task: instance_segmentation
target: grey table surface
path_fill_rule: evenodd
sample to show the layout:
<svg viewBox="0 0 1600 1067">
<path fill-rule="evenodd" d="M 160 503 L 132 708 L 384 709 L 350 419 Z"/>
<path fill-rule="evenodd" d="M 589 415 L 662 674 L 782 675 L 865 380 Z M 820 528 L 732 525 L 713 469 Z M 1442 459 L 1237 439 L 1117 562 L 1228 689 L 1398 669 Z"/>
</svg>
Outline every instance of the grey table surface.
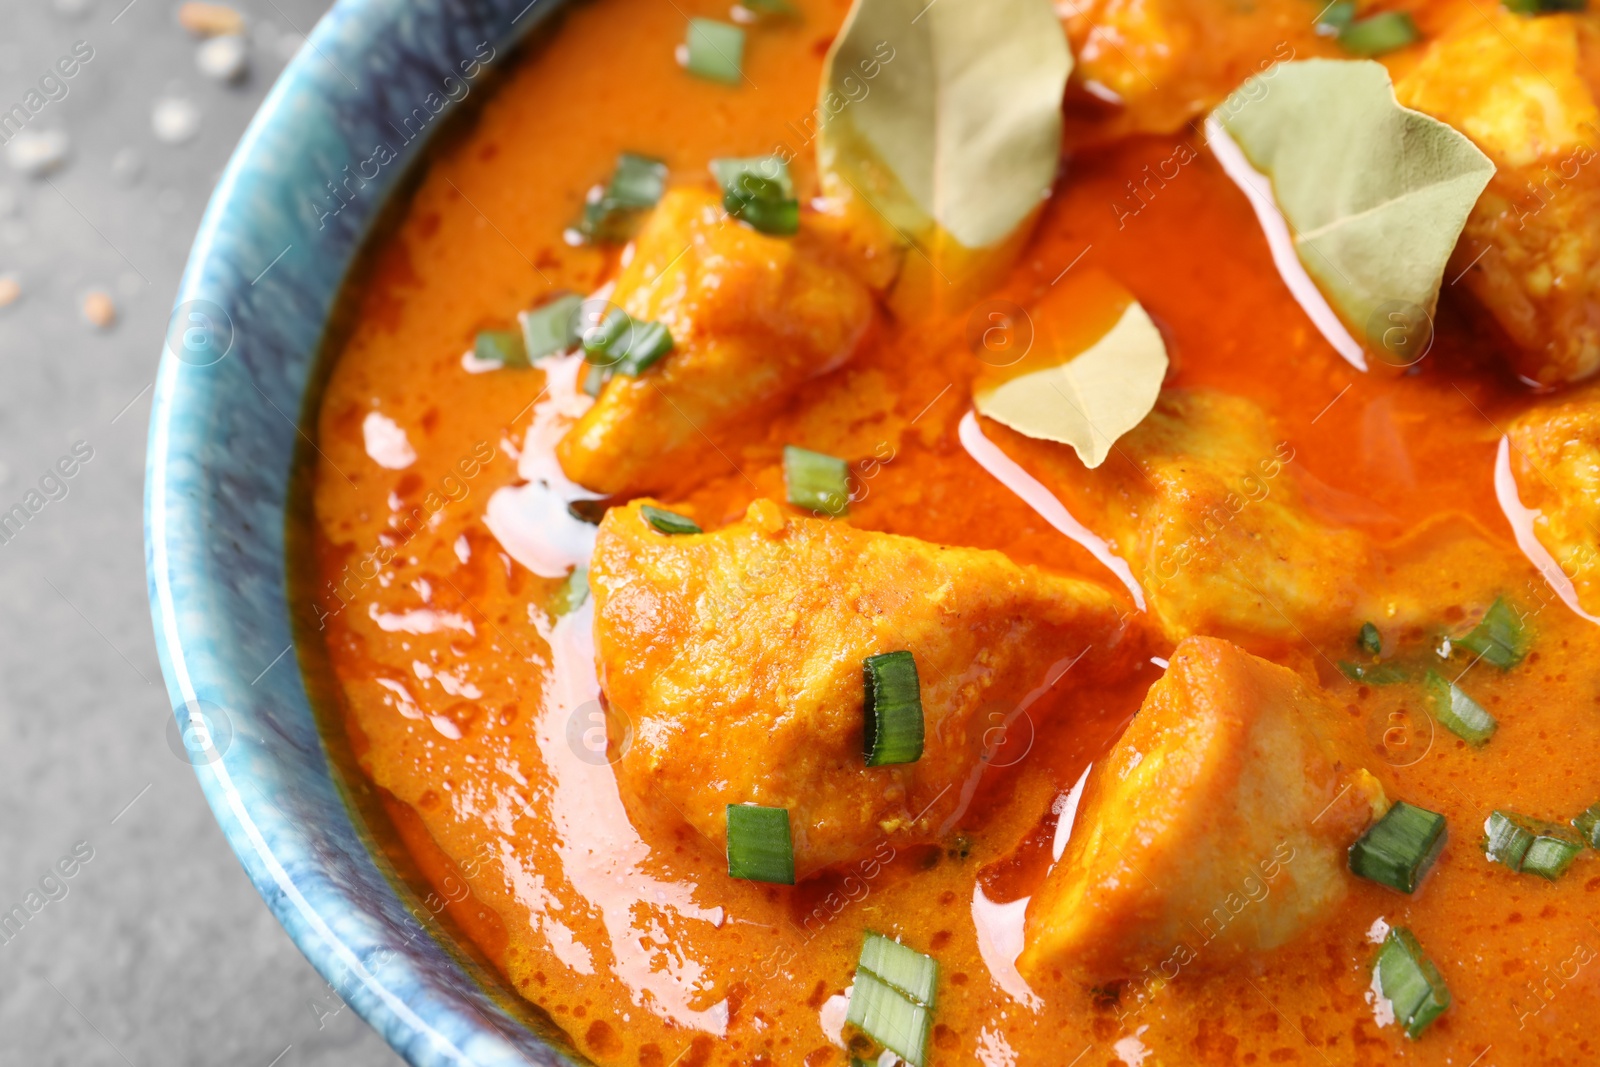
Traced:
<svg viewBox="0 0 1600 1067">
<path fill-rule="evenodd" d="M 158 668 L 146 598 L 141 508 L 150 389 L 171 304 L 194 231 L 217 176 L 268 87 L 328 4 L 323 0 L 239 0 L 249 26 L 249 75 L 237 85 L 218 84 L 196 68 L 197 42 L 177 24 L 174 0 L 0 0 L 0 113 L 19 103 L 78 41 L 94 55 L 31 119 L 32 129 L 64 131 L 71 141 L 67 162 L 46 178 L 25 177 L 0 159 L 0 292 L 11 277 L 21 296 L 0 310 L 0 513 L 46 484 L 45 506 L 0 550 L 0 914 L 20 905 L 30 917 L 19 929 L 0 926 L 0 1065 L 395 1065 L 399 1058 L 319 979 L 260 900 L 215 825 L 190 768 L 167 745 L 170 711 Z M 180 145 L 159 138 L 152 118 L 160 101 L 189 101 L 199 113 L 199 133 Z M 82 314 L 84 296 L 97 290 L 112 297 L 116 324 L 99 330 Z M 93 454 L 69 480 L 48 477 L 75 445 Z"/>
</svg>

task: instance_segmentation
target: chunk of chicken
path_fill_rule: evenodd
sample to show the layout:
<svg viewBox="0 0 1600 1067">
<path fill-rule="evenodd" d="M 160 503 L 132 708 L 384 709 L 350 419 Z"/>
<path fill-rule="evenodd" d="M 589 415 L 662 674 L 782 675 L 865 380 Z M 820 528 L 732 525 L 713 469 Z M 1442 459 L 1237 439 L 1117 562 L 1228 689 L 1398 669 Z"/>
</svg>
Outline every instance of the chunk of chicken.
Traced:
<svg viewBox="0 0 1600 1067">
<path fill-rule="evenodd" d="M 1026 946 L 1018 964 L 1025 974 L 1055 967 L 1086 981 L 1118 980 L 1149 969 L 1171 979 L 1178 969 L 1220 967 L 1245 955 L 1278 947 L 1331 911 L 1347 891 L 1346 850 L 1384 805 L 1381 787 L 1365 770 L 1344 770 L 1330 741 L 1339 710 L 1298 675 L 1218 639 L 1190 638 L 1173 653 L 1167 673 L 1152 686 L 1141 709 L 1107 758 L 1091 771 L 1065 851 L 1027 908 Z"/>
<path fill-rule="evenodd" d="M 1316 36 L 1312 16 L 1302 0 L 1083 0 L 1059 6 L 1076 59 L 1071 84 L 1115 109 L 1100 121 L 1070 122 L 1071 138 L 1077 145 L 1140 133 L 1170 134 L 1219 103 L 1249 77 L 1280 61 L 1330 52 L 1330 43 Z M 1076 119 L 1079 107 L 1068 112 Z"/>
<path fill-rule="evenodd" d="M 1541 406 L 1517 419 L 1510 428 L 1513 468 L 1520 503 L 1539 512 L 1533 523 L 1533 532 L 1572 583 L 1581 606 L 1591 614 L 1600 614 L 1600 394 L 1591 389 L 1584 395 L 1563 403 Z"/>
<path fill-rule="evenodd" d="M 827 263 L 800 238 L 768 236 L 724 215 L 719 196 L 701 189 L 679 189 L 666 194 L 636 239 L 633 257 L 617 279 L 614 302 L 636 319 L 662 322 L 673 335 L 674 351 L 637 377 L 615 375 L 557 448 L 566 475 L 586 487 L 607 494 L 644 492 L 669 485 L 691 452 L 712 452 L 710 441 L 733 421 L 754 415 L 801 384 L 838 368 L 852 356 L 874 318 L 872 293 L 852 273 Z"/>
<path fill-rule="evenodd" d="M 725 805 L 746 802 L 789 809 L 798 878 L 863 853 L 885 839 L 896 846 L 938 839 L 941 825 L 966 807 L 981 773 L 985 741 L 1053 680 L 1062 688 L 1090 683 L 1122 658 L 1117 602 L 1100 587 L 1015 564 L 998 552 L 941 546 L 902 536 L 856 530 L 843 522 L 786 517 L 771 500 L 753 502 L 742 522 L 701 535 L 664 536 L 646 523 L 637 504 L 610 509 L 599 529 L 592 567 L 598 657 L 615 738 L 623 716 L 634 726 L 634 741 L 617 762 L 619 784 L 631 801 L 659 809 L 663 797 L 705 838 L 725 843 Z M 868 768 L 863 757 L 863 662 L 869 655 L 910 649 L 919 673 L 925 721 L 925 750 L 916 763 Z"/>
<path fill-rule="evenodd" d="M 1461 282 L 1513 341 L 1512 368 L 1523 378 L 1546 386 L 1582 380 L 1600 368 L 1600 216 L 1599 110 L 1596 101 L 1597 16 L 1590 14 L 1517 15 L 1485 3 L 1468 12 L 1429 43 L 1420 61 L 1395 84 L 1400 102 L 1443 120 L 1468 135 L 1495 163 L 1498 171 L 1472 211 L 1452 261 L 1449 277 L 1465 272 Z"/>
<path fill-rule="evenodd" d="M 1211 391 L 1168 389 L 1143 423 L 1119 440 L 1113 453 L 1099 469 L 1087 470 L 1068 447 L 1022 437 L 990 422 L 984 426 L 1014 458 L 1030 469 L 1129 564 L 1146 592 L 1153 616 L 1173 641 L 1195 634 L 1289 642 L 1347 628 L 1361 598 L 1360 578 L 1367 572 L 1372 549 L 1366 535 L 1319 521 L 1306 511 L 1293 471 L 1294 447 L 1276 435 L 1264 411 L 1247 399 Z"/>
</svg>

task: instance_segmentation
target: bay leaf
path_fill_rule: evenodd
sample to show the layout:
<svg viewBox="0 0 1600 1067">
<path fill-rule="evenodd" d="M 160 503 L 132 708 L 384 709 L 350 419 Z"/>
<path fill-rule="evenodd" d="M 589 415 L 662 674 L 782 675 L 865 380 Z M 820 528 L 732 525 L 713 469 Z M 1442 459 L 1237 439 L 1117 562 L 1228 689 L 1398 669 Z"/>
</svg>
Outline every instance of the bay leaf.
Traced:
<svg viewBox="0 0 1600 1067">
<path fill-rule="evenodd" d="M 902 238 L 924 252 L 949 250 L 958 261 L 961 251 L 1015 246 L 1014 236 L 1048 197 L 1059 164 L 1062 130 L 1061 102 L 1072 61 L 1061 24 L 1049 0 L 856 0 L 826 59 L 820 98 L 819 168 L 829 197 L 864 199 Z M 939 271 L 941 255 L 929 259 Z"/>
<path fill-rule="evenodd" d="M 1278 208 L 1291 231 L 1293 246 L 1304 268 L 1352 333 L 1376 347 L 1397 313 L 1434 313 L 1445 267 L 1468 216 L 1496 168 L 1466 136 L 1446 124 L 1398 103 L 1386 68 L 1371 60 L 1312 59 L 1279 64 L 1250 79 L 1211 115 L 1257 171 L 1269 178 Z"/>
<path fill-rule="evenodd" d="M 1133 295 L 1103 273 L 1085 269 L 1055 286 L 1027 312 L 1034 341 L 1017 362 L 983 368 L 974 383 L 973 396 L 977 412 L 1028 436 L 1071 445 L 1085 466 L 1095 469 L 1107 458 L 1116 440 L 1139 424 L 1155 404 L 1170 361 L 1159 330 Z"/>
</svg>

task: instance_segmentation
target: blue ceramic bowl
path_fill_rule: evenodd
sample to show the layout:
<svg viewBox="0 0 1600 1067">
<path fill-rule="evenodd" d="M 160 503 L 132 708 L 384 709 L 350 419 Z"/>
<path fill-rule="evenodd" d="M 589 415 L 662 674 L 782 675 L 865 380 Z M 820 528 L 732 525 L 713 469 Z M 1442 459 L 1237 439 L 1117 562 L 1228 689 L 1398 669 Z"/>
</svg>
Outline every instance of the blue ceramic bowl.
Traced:
<svg viewBox="0 0 1600 1067">
<path fill-rule="evenodd" d="M 561 0 L 339 0 L 271 91 L 227 166 L 205 214 L 184 275 L 156 384 L 148 450 L 145 519 L 149 593 L 162 669 L 176 712 L 177 737 L 230 844 L 268 905 L 333 990 L 417 1066 L 572 1063 L 557 1033 L 437 934 L 431 902 L 410 892 L 374 843 L 374 826 L 350 800 L 362 787 L 341 772 L 318 728 L 296 651 L 286 546 L 294 538 L 293 472 L 309 441 L 299 431 L 323 379 L 319 371 L 341 288 L 386 205 L 406 190 L 425 160 L 429 137 L 481 97 L 518 42 L 552 13 Z M 371 162 L 380 143 L 395 154 L 380 167 Z"/>
</svg>

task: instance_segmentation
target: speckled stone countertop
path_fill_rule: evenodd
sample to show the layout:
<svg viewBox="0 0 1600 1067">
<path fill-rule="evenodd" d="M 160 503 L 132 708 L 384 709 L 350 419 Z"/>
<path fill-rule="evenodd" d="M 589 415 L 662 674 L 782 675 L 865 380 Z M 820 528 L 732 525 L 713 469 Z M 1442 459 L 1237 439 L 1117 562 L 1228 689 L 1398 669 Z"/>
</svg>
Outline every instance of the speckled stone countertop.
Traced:
<svg viewBox="0 0 1600 1067">
<path fill-rule="evenodd" d="M 0 517 L 20 505 L 28 515 L 0 531 L 0 1064 L 342 1066 L 401 1062 L 314 972 L 263 905 L 215 825 L 188 764 L 173 751 L 172 718 L 157 666 L 146 599 L 140 501 L 151 384 L 180 271 L 212 184 L 262 96 L 326 5 L 325 0 L 245 0 L 247 73 L 236 83 L 222 83 L 200 70 L 197 39 L 179 26 L 174 0 L 10 0 L 0 40 L 0 277 Z M 66 159 L 46 175 L 28 176 L 16 167 L 60 152 L 64 133 Z M 216 71 L 228 68 L 228 47 L 213 47 Z"/>
</svg>

